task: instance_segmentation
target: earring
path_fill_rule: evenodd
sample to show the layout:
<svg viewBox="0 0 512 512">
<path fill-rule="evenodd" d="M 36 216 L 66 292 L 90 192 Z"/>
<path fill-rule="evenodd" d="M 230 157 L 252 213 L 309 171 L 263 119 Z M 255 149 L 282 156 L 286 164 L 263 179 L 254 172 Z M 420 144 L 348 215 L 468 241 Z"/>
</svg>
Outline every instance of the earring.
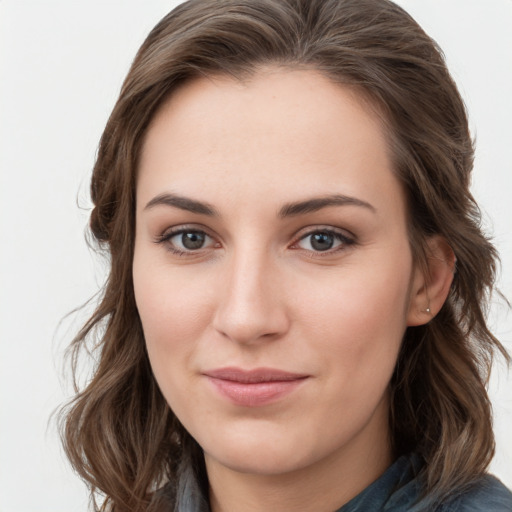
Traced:
<svg viewBox="0 0 512 512">
<path fill-rule="evenodd" d="M 422 310 L 426 313 L 431 314 L 431 310 L 430 307 L 428 307 L 424 310 Z"/>
</svg>

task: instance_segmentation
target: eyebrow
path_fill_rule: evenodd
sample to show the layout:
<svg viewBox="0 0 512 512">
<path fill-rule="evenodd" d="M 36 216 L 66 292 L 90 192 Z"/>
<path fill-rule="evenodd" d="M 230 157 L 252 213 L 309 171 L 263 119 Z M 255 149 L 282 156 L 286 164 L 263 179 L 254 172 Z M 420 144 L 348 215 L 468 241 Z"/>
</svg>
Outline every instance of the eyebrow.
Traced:
<svg viewBox="0 0 512 512">
<path fill-rule="evenodd" d="M 145 211 L 159 205 L 164 205 L 173 207 L 194 213 L 209 216 L 219 216 L 218 212 L 213 206 L 208 203 L 195 200 L 179 195 L 168 193 L 164 193 L 155 197 L 148 202 L 144 208 Z"/>
<path fill-rule="evenodd" d="M 365 208 L 376 214 L 376 209 L 374 206 L 367 202 L 354 197 L 343 195 L 335 194 L 322 197 L 309 199 L 302 201 L 285 204 L 279 211 L 279 216 L 281 218 L 300 215 L 315 212 L 327 207 L 336 206 L 356 206 Z"/>
<path fill-rule="evenodd" d="M 318 211 L 324 208 L 335 206 L 356 206 L 365 208 L 375 213 L 377 209 L 369 203 L 354 197 L 337 194 L 295 202 L 285 204 L 278 212 L 278 216 L 282 218 L 301 215 Z M 175 194 L 169 193 L 164 193 L 155 197 L 148 202 L 144 208 L 144 210 L 152 209 L 156 206 L 162 205 L 169 206 L 198 214 L 215 217 L 220 216 L 217 210 L 210 204 Z"/>
</svg>

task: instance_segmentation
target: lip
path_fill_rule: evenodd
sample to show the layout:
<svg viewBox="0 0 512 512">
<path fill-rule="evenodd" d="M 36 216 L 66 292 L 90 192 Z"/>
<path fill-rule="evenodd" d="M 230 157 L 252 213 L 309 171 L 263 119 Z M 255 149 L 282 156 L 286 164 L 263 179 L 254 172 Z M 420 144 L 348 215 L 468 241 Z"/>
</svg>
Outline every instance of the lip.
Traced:
<svg viewBox="0 0 512 512">
<path fill-rule="evenodd" d="M 310 375 L 296 373 L 270 368 L 260 368 L 248 370 L 234 367 L 228 367 L 207 371 L 203 373 L 213 385 L 217 392 L 222 396 L 237 405 L 245 407 L 256 407 L 270 404 L 278 401 L 292 392 L 307 379 Z"/>
</svg>

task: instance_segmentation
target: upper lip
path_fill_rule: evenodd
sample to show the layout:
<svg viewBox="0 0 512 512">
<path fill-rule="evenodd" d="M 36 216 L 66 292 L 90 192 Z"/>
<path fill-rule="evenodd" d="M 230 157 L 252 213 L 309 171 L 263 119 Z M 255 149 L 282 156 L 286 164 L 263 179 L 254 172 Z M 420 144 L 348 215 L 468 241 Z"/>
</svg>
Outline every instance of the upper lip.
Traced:
<svg viewBox="0 0 512 512">
<path fill-rule="evenodd" d="M 259 368 L 247 370 L 235 367 L 227 367 L 223 368 L 215 369 L 203 372 L 204 375 L 213 378 L 247 384 L 269 382 L 290 381 L 303 379 L 309 376 L 307 374 L 295 373 L 273 368 Z"/>
</svg>

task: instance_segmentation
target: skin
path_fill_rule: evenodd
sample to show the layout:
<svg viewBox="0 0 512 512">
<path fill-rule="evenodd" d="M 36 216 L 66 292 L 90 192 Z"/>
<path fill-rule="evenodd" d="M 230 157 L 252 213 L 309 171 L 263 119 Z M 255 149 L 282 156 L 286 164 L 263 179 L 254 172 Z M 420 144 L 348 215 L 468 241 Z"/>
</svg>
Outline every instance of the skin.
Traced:
<svg viewBox="0 0 512 512">
<path fill-rule="evenodd" d="M 376 114 L 350 89 L 332 83 L 315 71 L 268 68 L 243 83 L 224 77 L 198 79 L 177 90 L 158 111 L 146 135 L 138 175 L 136 237 L 133 271 L 135 294 L 154 375 L 172 410 L 205 451 L 212 511 L 331 511 L 343 505 L 381 475 L 393 461 L 388 423 L 388 387 L 406 327 L 426 322 L 439 310 L 449 288 L 449 275 L 434 257 L 428 283 L 414 264 L 408 240 L 405 196 L 394 174 L 384 132 Z M 258 407 L 241 407 L 222 396 L 203 372 L 229 366 L 246 369 L 269 367 L 307 375 L 298 387 L 278 401 Z M 331 204 L 316 210 L 282 216 L 284 205 L 335 194 L 357 199 L 365 204 Z M 196 250 L 185 249 L 182 234 L 172 235 L 173 229 L 206 232 L 204 245 Z M 328 230 L 341 234 L 328 251 L 317 251 L 310 234 Z M 209 205 L 216 215 L 186 209 L 198 205 L 176 200 L 176 195 Z M 448 252 L 440 241 L 432 240 L 432 252 Z"/>
</svg>

